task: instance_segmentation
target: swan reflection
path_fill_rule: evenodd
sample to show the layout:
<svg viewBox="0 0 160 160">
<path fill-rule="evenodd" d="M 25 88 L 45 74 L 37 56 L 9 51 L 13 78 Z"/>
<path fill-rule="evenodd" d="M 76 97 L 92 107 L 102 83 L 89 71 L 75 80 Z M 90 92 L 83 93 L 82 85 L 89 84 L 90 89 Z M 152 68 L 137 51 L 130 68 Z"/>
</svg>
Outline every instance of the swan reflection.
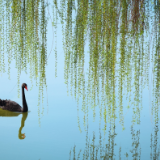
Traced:
<svg viewBox="0 0 160 160">
<path fill-rule="evenodd" d="M 21 114 L 22 114 L 21 125 L 19 129 L 18 134 L 19 139 L 25 139 L 26 135 L 25 137 L 25 133 L 21 133 L 23 128 L 25 124 L 26 118 L 27 120 L 28 112 L 20 113 L 22 112 L 13 112 L 5 110 L 4 110 L 0 108 L 0 116 L 3 117 L 16 117 L 20 115 Z"/>
</svg>

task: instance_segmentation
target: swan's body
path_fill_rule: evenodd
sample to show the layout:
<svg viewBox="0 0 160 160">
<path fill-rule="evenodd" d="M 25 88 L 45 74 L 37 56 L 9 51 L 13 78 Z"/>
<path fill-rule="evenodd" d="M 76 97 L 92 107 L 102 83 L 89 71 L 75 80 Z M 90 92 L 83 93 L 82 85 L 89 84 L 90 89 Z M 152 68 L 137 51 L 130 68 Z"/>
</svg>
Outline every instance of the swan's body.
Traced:
<svg viewBox="0 0 160 160">
<path fill-rule="evenodd" d="M 28 106 L 26 101 L 24 91 L 24 87 L 27 91 L 28 89 L 27 90 L 27 85 L 28 84 L 24 83 L 22 85 L 22 107 L 17 103 L 13 101 L 9 100 L 1 100 L 0 98 L 0 108 L 3 108 L 1 109 L 17 112 L 27 112 L 28 110 Z"/>
<path fill-rule="evenodd" d="M 17 103 L 13 101 L 9 100 L 0 100 L 0 108 L 2 108 L 2 109 L 11 111 L 24 112 L 22 110 L 24 109 Z"/>
</svg>

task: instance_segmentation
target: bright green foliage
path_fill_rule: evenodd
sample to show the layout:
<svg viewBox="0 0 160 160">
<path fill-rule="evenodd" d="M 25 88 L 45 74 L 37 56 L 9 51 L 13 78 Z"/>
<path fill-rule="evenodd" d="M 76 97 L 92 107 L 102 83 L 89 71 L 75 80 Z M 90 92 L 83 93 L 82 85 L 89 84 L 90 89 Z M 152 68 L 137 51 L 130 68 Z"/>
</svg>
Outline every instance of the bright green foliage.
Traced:
<svg viewBox="0 0 160 160">
<path fill-rule="evenodd" d="M 7 0 L 3 1 L 1 0 L 0 3 L 0 60 L 0 71 L 5 72 L 4 54 L 8 54 L 8 75 L 10 72 L 10 64 L 13 58 L 15 60 L 17 71 L 18 69 L 18 89 L 19 87 L 19 82 L 21 71 L 27 72 L 27 68 L 29 63 L 30 71 L 30 78 L 33 78 L 37 80 L 39 76 L 39 88 L 40 94 L 38 95 L 43 97 L 43 88 L 46 83 L 46 76 L 45 71 L 47 60 L 47 45 L 46 28 L 47 24 L 46 15 L 46 2 L 43 0 Z"/>
<path fill-rule="evenodd" d="M 142 98 L 141 94 L 144 87 L 147 84 L 150 90 L 152 84 L 154 98 L 152 106 L 152 113 L 154 114 L 156 123 L 158 121 L 160 78 L 160 73 L 159 69 L 160 63 L 160 11 L 160 0 L 155 0 L 152 2 L 148 0 L 58 0 L 53 0 L 53 8 L 54 20 L 53 24 L 56 31 L 58 16 L 62 24 L 64 49 L 65 55 L 65 60 L 64 77 L 68 88 L 70 85 L 70 93 L 78 100 L 81 96 L 83 101 L 82 106 L 82 110 L 84 113 L 84 125 L 87 122 L 89 105 L 93 110 L 93 116 L 96 117 L 95 106 L 100 105 L 100 117 L 104 119 L 105 125 L 109 122 L 114 124 L 115 119 L 119 116 L 119 121 L 124 129 L 124 107 L 129 106 L 133 111 L 133 123 L 140 123 L 141 100 Z M 46 13 L 46 1 L 42 0 L 0 0 L 0 71 L 4 73 L 6 69 L 5 58 L 5 52 L 8 56 L 8 75 L 10 72 L 10 63 L 14 58 L 18 72 L 18 85 L 20 76 L 22 70 L 27 71 L 28 63 L 30 67 L 30 78 L 39 79 L 38 83 L 40 87 L 40 95 L 39 99 L 43 97 L 43 89 L 46 84 L 46 76 L 45 71 L 47 60 L 47 45 L 46 28 L 47 24 Z M 85 62 L 89 56 L 88 71 L 87 75 L 84 71 Z M 128 101 L 127 106 L 123 106 L 124 93 Z M 55 60 L 56 58 L 55 69 L 57 66 L 57 51 L 55 48 Z M 89 49 L 89 54 L 84 54 L 87 53 L 86 49 Z M 152 75 L 154 81 L 150 81 Z M 115 114 L 117 110 L 119 114 Z M 57 76 L 57 71 L 54 75 Z M 116 100 L 118 96 L 118 103 Z"/>
<path fill-rule="evenodd" d="M 64 38 L 65 64 L 65 80 L 68 87 L 70 83 L 71 96 L 73 93 L 78 102 L 81 96 L 83 100 L 82 107 L 84 114 L 84 124 L 86 123 L 88 116 L 88 108 L 90 105 L 93 109 L 93 114 L 95 117 L 95 108 L 98 104 L 100 107 L 100 116 L 104 119 L 105 125 L 108 122 L 114 123 L 114 121 L 117 116 L 116 111 L 119 113 L 119 121 L 124 129 L 124 112 L 123 114 L 124 107 L 128 106 L 133 109 L 133 123 L 140 123 L 140 114 L 141 108 L 142 90 L 146 84 L 150 86 L 151 82 L 149 76 L 154 73 L 155 76 L 153 85 L 155 97 L 157 97 L 156 93 L 159 92 L 159 76 L 158 61 L 159 57 L 160 29 L 159 25 L 160 21 L 160 4 L 159 0 L 155 0 L 153 4 L 148 0 L 79 0 L 59 0 L 61 1 L 53 0 L 55 9 L 60 17 L 63 26 Z M 88 74 L 85 74 L 84 69 L 84 63 L 87 57 L 86 46 L 89 46 L 89 67 Z M 155 102 L 157 101 L 157 107 L 153 107 L 155 118 L 157 122 L 158 98 L 155 98 Z M 122 106 L 125 93 L 128 100 L 127 106 Z M 154 72 L 151 73 L 150 67 L 154 67 Z M 118 102 L 116 102 L 116 97 L 118 97 Z"/>
</svg>

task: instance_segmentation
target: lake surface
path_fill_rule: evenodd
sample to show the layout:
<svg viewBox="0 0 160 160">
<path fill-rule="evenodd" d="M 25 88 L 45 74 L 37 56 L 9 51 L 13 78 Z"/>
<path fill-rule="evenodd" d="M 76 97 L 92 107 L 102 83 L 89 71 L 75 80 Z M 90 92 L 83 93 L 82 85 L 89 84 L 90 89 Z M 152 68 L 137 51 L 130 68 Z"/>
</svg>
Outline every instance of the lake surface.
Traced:
<svg viewBox="0 0 160 160">
<path fill-rule="evenodd" d="M 33 89 L 29 77 L 29 75 L 23 72 L 20 77 L 20 83 L 27 83 L 29 91 L 25 91 L 25 94 L 29 109 L 29 113 L 18 114 L 0 110 L 0 159 L 5 160 L 9 160 L 13 159 L 18 160 L 68 160 L 66 159 L 75 160 L 81 159 L 90 160 L 112 160 L 116 159 L 129 160 L 133 159 L 134 160 L 142 159 L 146 160 L 151 159 L 156 160 L 160 159 L 160 147 L 159 118 L 159 104 L 157 108 L 152 105 L 155 98 L 151 91 L 153 89 L 151 85 L 144 85 L 140 96 L 141 102 L 136 105 L 136 102 L 132 104 L 127 108 L 129 101 L 123 91 L 122 98 L 123 114 L 120 106 L 119 105 L 119 96 L 115 97 L 115 103 L 116 109 L 111 108 L 114 113 L 115 117 L 107 110 L 102 111 L 102 106 L 98 105 L 94 108 L 89 104 L 85 105 L 89 107 L 84 111 L 82 107 L 83 103 L 82 97 L 79 98 L 79 104 L 76 99 L 67 92 L 67 86 L 65 85 L 64 74 L 64 55 L 63 50 L 61 26 L 58 26 L 57 33 L 57 57 L 58 61 L 57 68 L 57 78 L 55 78 L 55 70 L 54 66 L 55 58 L 52 48 L 53 33 L 51 25 L 49 21 L 48 30 L 48 56 L 49 54 L 48 64 L 46 68 L 47 90 L 44 90 L 44 102 L 37 106 L 38 102 L 38 86 L 36 86 L 36 82 L 33 82 Z M 20 104 L 22 103 L 21 98 L 17 98 L 17 71 L 15 68 L 15 63 L 14 60 L 11 64 L 11 72 L 10 74 L 11 80 L 8 80 L 8 75 L 5 73 L 0 75 L 0 95 L 1 99 L 10 99 Z M 129 97 L 133 100 L 136 99 L 134 87 Z M 86 53 L 85 66 L 88 66 L 89 58 Z M 118 93 L 119 85 L 118 80 L 115 88 L 115 92 Z M 152 68 L 150 68 L 146 71 L 152 72 Z M 134 84 L 131 78 L 130 84 Z M 105 108 L 109 108 L 108 104 L 106 104 Z M 119 68 L 121 69 L 123 74 L 123 68 Z M 136 112 L 133 108 L 137 108 Z M 151 84 L 153 79 L 151 78 Z"/>
<path fill-rule="evenodd" d="M 99 116 L 100 111 L 98 105 L 96 108 L 96 116 L 93 118 L 93 110 L 90 108 L 87 114 L 87 121 L 85 125 L 83 120 L 84 115 L 81 109 L 81 100 L 77 106 L 77 103 L 72 96 L 67 96 L 67 89 L 62 79 L 63 75 L 63 71 L 58 78 L 53 78 L 53 84 L 48 82 L 47 94 L 45 94 L 44 102 L 43 106 L 37 107 L 38 99 L 38 89 L 34 88 L 25 93 L 29 109 L 28 115 L 23 114 L 15 115 L 11 115 L 7 111 L 7 113 L 0 111 L 0 126 L 1 130 L 0 135 L 0 141 L 1 159 L 5 160 L 14 159 L 19 160 L 23 159 L 26 160 L 31 159 L 35 160 L 56 159 L 127 159 L 159 159 L 160 148 L 159 139 L 159 124 L 155 125 L 151 111 L 151 98 L 149 90 L 146 87 L 143 92 L 143 97 L 142 104 L 143 108 L 141 111 L 140 124 L 132 125 L 132 109 L 124 109 L 124 123 L 125 129 L 123 130 L 118 117 L 113 121 L 107 123 L 106 130 L 104 130 L 105 126 L 103 118 Z M 1 84 L 6 84 L 0 88 L 2 92 L 4 90 L 3 99 L 8 98 L 5 90 L 8 83 L 9 87 L 8 90 L 9 92 L 11 87 L 10 81 L 5 79 L 3 75 L 1 79 Z M 21 98 L 16 98 L 17 91 L 16 88 L 9 93 L 10 97 L 9 98 L 21 104 Z M 124 100 L 123 105 L 127 106 L 127 100 Z"/>
</svg>

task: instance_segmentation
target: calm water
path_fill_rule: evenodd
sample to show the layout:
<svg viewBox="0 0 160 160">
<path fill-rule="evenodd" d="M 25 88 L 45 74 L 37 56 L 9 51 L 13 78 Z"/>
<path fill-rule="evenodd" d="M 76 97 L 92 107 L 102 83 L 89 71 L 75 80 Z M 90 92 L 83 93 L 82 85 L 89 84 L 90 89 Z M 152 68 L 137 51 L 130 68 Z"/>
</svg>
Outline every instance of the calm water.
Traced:
<svg viewBox="0 0 160 160">
<path fill-rule="evenodd" d="M 159 124 L 155 125 L 151 111 L 151 103 L 153 98 L 150 93 L 147 87 L 143 90 L 142 109 L 140 113 L 140 125 L 136 124 L 132 126 L 132 116 L 133 112 L 132 108 L 128 109 L 126 108 L 128 101 L 124 98 L 123 102 L 124 110 L 124 125 L 125 129 L 123 130 L 119 121 L 118 110 L 117 113 L 117 117 L 114 122 L 107 122 L 106 130 L 104 130 L 105 124 L 103 118 L 99 116 L 100 111 L 98 105 L 96 108 L 96 116 L 93 118 L 93 110 L 89 108 L 87 121 L 84 125 L 84 116 L 81 110 L 81 99 L 77 107 L 77 103 L 73 97 L 67 95 L 67 91 L 63 76 L 64 64 L 64 57 L 62 47 L 61 36 L 57 36 L 58 60 L 58 77 L 54 79 L 54 55 L 51 54 L 48 61 L 47 72 L 47 86 L 48 84 L 47 92 L 44 96 L 44 104 L 38 107 L 38 87 L 34 84 L 33 90 L 30 90 L 31 84 L 28 74 L 22 73 L 20 83 L 27 82 L 29 90 L 26 94 L 26 98 L 29 108 L 28 114 L 13 114 L 0 110 L 0 159 L 5 160 L 9 160 L 13 159 L 18 160 L 47 160 L 88 159 L 120 159 L 124 160 L 137 159 L 153 159 L 155 160 L 160 159 L 160 145 L 159 140 L 160 136 L 159 131 Z M 8 80 L 8 75 L 6 74 L 1 75 L 0 84 L 0 95 L 1 99 L 11 99 L 21 104 L 21 97 L 17 99 L 17 87 L 14 87 L 16 83 L 17 79 L 14 61 L 11 66 L 11 80 Z M 52 44 L 52 37 L 48 33 L 48 49 Z M 47 28 L 50 34 L 52 32 L 51 28 Z M 61 35 L 61 31 L 59 29 L 57 35 Z"/>
<path fill-rule="evenodd" d="M 159 133 L 158 131 L 159 125 L 155 128 L 150 109 L 150 100 L 149 92 L 146 88 L 143 93 L 143 101 L 142 99 L 143 108 L 141 112 L 141 121 L 140 125 L 135 125 L 132 127 L 132 108 L 124 110 L 124 122 L 125 130 L 122 130 L 122 126 L 119 123 L 118 116 L 115 122 L 115 128 L 111 127 L 113 122 L 107 123 L 106 131 L 103 130 L 104 126 L 103 120 L 100 121 L 99 112 L 99 107 L 96 108 L 96 116 L 94 120 L 93 116 L 93 112 L 91 108 L 88 113 L 88 127 L 84 127 L 83 120 L 83 115 L 81 110 L 77 111 L 77 103 L 71 96 L 67 96 L 66 88 L 60 75 L 57 79 L 53 79 L 54 83 L 52 85 L 48 82 L 48 107 L 47 104 L 47 96 L 45 96 L 44 102 L 44 106 L 37 107 L 38 96 L 38 88 L 36 91 L 36 87 L 30 91 L 26 92 L 26 98 L 28 103 L 29 109 L 28 115 L 24 114 L 10 114 L 9 112 L 5 112 L 0 111 L 0 125 L 1 129 L 0 136 L 0 141 L 1 159 L 5 160 L 14 159 L 19 160 L 23 159 L 26 160 L 31 159 L 36 160 L 55 159 L 79 159 L 96 159 L 93 157 L 98 157 L 98 159 L 159 159 Z M 6 97 L 16 101 L 21 104 L 21 99 L 16 98 L 16 89 L 7 95 L 11 97 L 7 97 L 6 91 L 6 86 L 2 86 L 1 91 L 4 91 L 3 98 Z M 10 92 L 8 88 L 12 84 L 8 84 L 9 80 L 3 81 L 4 77 L 2 77 L 1 84 L 4 83 L 9 85 L 7 88 Z M 77 121 L 79 115 L 80 122 L 81 132 L 80 132 Z M 125 99 L 123 105 L 127 105 Z M 23 133 L 26 137 L 24 138 Z M 80 109 L 81 102 L 79 106 Z M 152 153 L 152 158 L 150 157 Z"/>
</svg>

